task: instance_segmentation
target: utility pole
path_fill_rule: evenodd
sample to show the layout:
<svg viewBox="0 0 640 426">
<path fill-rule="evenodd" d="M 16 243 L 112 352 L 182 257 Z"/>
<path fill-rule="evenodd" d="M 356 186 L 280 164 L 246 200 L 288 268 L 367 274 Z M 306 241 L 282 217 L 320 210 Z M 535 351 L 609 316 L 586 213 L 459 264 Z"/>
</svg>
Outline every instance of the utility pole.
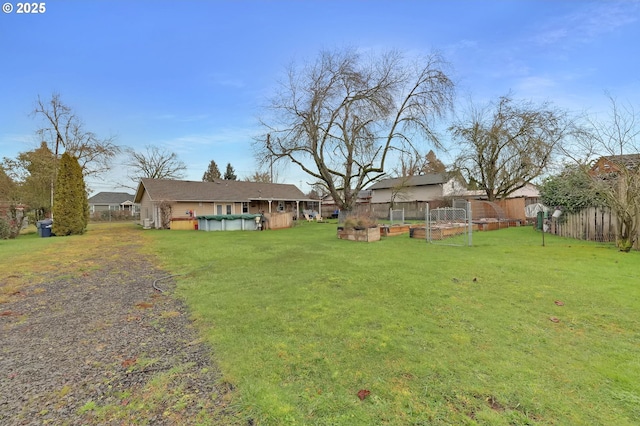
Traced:
<svg viewBox="0 0 640 426">
<path fill-rule="evenodd" d="M 266 140 L 267 147 L 269 151 L 270 167 L 270 183 L 273 183 L 273 156 L 271 148 L 270 138 L 270 134 L 267 134 L 267 142 Z"/>
</svg>

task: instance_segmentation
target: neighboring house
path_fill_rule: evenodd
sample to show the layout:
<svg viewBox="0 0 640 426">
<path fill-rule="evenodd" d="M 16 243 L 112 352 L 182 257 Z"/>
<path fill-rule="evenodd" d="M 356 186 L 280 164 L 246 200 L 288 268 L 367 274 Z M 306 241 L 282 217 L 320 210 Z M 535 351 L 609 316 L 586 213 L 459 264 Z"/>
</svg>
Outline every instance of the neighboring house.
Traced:
<svg viewBox="0 0 640 426">
<path fill-rule="evenodd" d="M 540 193 L 539 192 L 538 186 L 532 183 L 526 183 L 523 187 L 516 190 L 510 193 L 505 199 L 524 198 L 525 200 L 525 205 L 535 204 L 539 202 Z M 485 190 L 467 190 L 463 195 L 467 198 L 471 198 L 481 200 L 486 200 L 487 198 Z"/>
<path fill-rule="evenodd" d="M 148 220 L 157 228 L 162 228 L 162 208 L 170 209 L 170 219 L 184 219 L 191 218 L 197 215 L 227 215 L 249 213 L 261 213 L 290 212 L 294 213 L 306 208 L 308 203 L 320 201 L 308 199 L 295 185 L 287 184 L 264 183 L 228 180 L 217 180 L 213 182 L 189 181 L 143 178 L 139 184 L 134 201 L 140 205 L 140 218 L 141 222 Z"/>
<path fill-rule="evenodd" d="M 528 206 L 535 206 L 539 201 L 540 194 L 537 186 L 531 183 L 527 183 L 522 187 L 510 193 L 506 198 L 497 200 L 491 203 L 487 201 L 487 196 L 485 190 L 469 190 L 465 192 L 464 197 L 472 202 L 473 219 L 484 219 L 491 218 L 503 220 L 504 219 L 510 219 L 519 220 L 524 223 L 530 218 L 529 214 L 533 214 L 537 211 L 534 207 L 528 208 Z"/>
<path fill-rule="evenodd" d="M 322 198 L 322 208 L 321 213 L 323 217 L 337 217 L 339 209 L 333 198 L 329 193 Z M 362 190 L 358 192 L 356 200 L 356 206 L 353 207 L 356 211 L 360 208 L 368 209 L 367 205 L 370 204 L 371 198 L 371 190 Z"/>
<path fill-rule="evenodd" d="M 123 211 L 127 212 L 131 215 L 137 214 L 137 207 L 134 202 L 135 195 L 122 192 L 100 192 L 88 199 L 89 207 L 91 214 L 104 211 Z"/>
<path fill-rule="evenodd" d="M 376 211 L 379 217 L 385 215 L 393 202 L 394 209 L 400 208 L 404 209 L 407 217 L 419 218 L 423 217 L 427 202 L 432 209 L 449 204 L 449 200 L 455 199 L 478 200 L 486 199 L 486 192 L 479 190 L 468 190 L 466 183 L 457 173 L 434 173 L 417 176 L 386 179 L 374 184 L 369 188 L 372 192 L 371 200 L 372 210 Z M 537 202 L 539 195 L 538 188 L 532 184 L 526 184 L 523 188 L 516 190 L 505 199 L 494 202 L 494 210 L 501 210 L 499 215 L 508 218 L 526 220 L 525 211 L 525 205 Z M 477 208 L 481 205 L 492 204 L 483 202 L 476 202 L 475 218 L 479 213 L 482 218 L 490 214 Z"/>
<path fill-rule="evenodd" d="M 452 198 L 463 196 L 466 190 L 466 182 L 456 174 L 446 173 L 433 173 L 424 175 L 384 179 L 367 188 L 371 191 L 371 204 L 386 203 L 424 202 L 441 201 L 448 198 Z"/>
<path fill-rule="evenodd" d="M 621 167 L 630 170 L 639 170 L 640 166 L 640 154 L 628 154 L 624 155 L 619 155 L 605 156 L 601 157 L 595 162 L 590 171 L 591 175 L 599 175 L 613 173 L 618 173 L 621 171 Z"/>
<path fill-rule="evenodd" d="M 514 191 L 506 197 L 509 198 L 524 198 L 526 201 L 526 205 L 538 203 L 540 195 L 539 189 L 537 185 L 531 183 L 527 183 L 521 188 Z"/>
</svg>

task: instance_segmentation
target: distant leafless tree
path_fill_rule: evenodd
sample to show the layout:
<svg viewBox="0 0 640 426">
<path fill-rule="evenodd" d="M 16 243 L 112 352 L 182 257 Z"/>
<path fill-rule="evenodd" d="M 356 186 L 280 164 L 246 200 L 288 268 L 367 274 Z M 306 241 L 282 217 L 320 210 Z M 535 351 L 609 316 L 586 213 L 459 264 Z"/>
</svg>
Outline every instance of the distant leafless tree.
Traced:
<svg viewBox="0 0 640 426">
<path fill-rule="evenodd" d="M 576 138 L 571 139 L 572 143 L 564 146 L 563 154 L 572 159 L 577 163 L 584 164 L 603 156 L 608 156 L 640 153 L 640 111 L 636 110 L 631 103 L 622 103 L 607 92 L 610 106 L 608 113 L 605 117 L 594 114 L 584 113 L 581 131 Z"/>
<path fill-rule="evenodd" d="M 95 175 L 109 170 L 111 166 L 111 160 L 121 152 L 120 147 L 114 143 L 115 137 L 101 139 L 94 133 L 86 130 L 82 121 L 69 106 L 63 103 L 59 94 L 54 93 L 49 100 L 43 100 L 39 95 L 36 102 L 36 106 L 32 114 L 44 119 L 45 125 L 36 132 L 50 147 L 56 159 L 64 151 L 77 158 L 85 176 Z"/>
<path fill-rule="evenodd" d="M 180 179 L 184 178 L 187 167 L 178 157 L 175 153 L 166 150 L 153 145 L 147 145 L 144 152 L 138 152 L 132 149 L 126 149 L 127 158 L 124 165 L 129 168 L 128 176 L 136 186 L 142 178 L 169 179 Z"/>
<path fill-rule="evenodd" d="M 255 171 L 254 174 L 249 176 L 245 177 L 244 181 L 251 182 L 271 183 L 271 177 L 269 172 L 267 171 Z"/>
<path fill-rule="evenodd" d="M 270 101 L 266 118 L 261 119 L 267 131 L 254 142 L 257 158 L 266 161 L 279 160 L 294 164 L 321 184 L 331 195 L 340 209 L 349 210 L 355 205 L 359 191 L 385 174 L 391 152 L 395 150 L 407 152 L 418 151 L 425 144 L 440 146 L 433 128 L 434 120 L 443 116 L 452 106 L 454 86 L 445 71 L 447 65 L 439 55 L 433 54 L 423 58 L 408 58 L 397 51 L 366 55 L 352 49 L 321 52 L 314 63 L 300 66 L 292 65 L 278 92 Z"/>
<path fill-rule="evenodd" d="M 446 171 L 446 167 L 436 155 L 432 149 L 427 154 L 423 156 L 417 153 L 410 153 L 413 155 L 402 155 L 399 160 L 399 166 L 393 170 L 396 176 L 403 177 L 415 176 L 433 173 L 443 173 Z"/>
<path fill-rule="evenodd" d="M 617 217 L 616 242 L 620 251 L 629 251 L 637 241 L 640 221 L 640 112 L 635 109 L 632 104 L 622 104 L 609 94 L 610 108 L 608 117 L 586 116 L 586 130 L 573 148 L 573 153 L 578 152 L 582 153 L 583 157 L 574 156 L 574 158 L 591 179 L 593 190 L 605 199 L 605 203 Z M 609 168 L 604 170 L 591 170 L 588 160 L 595 161 L 600 157 L 605 157 Z"/>
<path fill-rule="evenodd" d="M 451 126 L 450 130 L 461 151 L 454 166 L 464 174 L 467 179 L 476 181 L 485 192 L 490 201 L 503 198 L 540 176 L 552 162 L 554 156 L 564 139 L 572 129 L 572 124 L 566 113 L 546 102 L 538 105 L 525 101 L 516 101 L 508 94 L 484 107 L 478 108 L 472 105 L 466 116 Z"/>
</svg>

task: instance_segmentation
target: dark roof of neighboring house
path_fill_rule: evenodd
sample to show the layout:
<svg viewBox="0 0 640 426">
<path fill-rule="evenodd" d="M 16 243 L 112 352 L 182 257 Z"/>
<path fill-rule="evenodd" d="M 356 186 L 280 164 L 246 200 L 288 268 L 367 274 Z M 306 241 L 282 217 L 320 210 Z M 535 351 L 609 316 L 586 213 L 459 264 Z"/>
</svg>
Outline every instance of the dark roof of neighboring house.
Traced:
<svg viewBox="0 0 640 426">
<path fill-rule="evenodd" d="M 620 155 L 604 156 L 603 158 L 608 161 L 614 163 L 614 164 L 623 166 L 628 169 L 636 169 L 640 164 L 640 154 L 628 154 L 624 155 Z"/>
<path fill-rule="evenodd" d="M 289 184 L 264 183 L 228 180 L 217 180 L 213 182 L 189 181 L 143 178 L 140 183 L 135 198 L 135 202 L 140 202 L 145 190 L 152 200 L 158 201 L 207 202 L 215 201 L 242 202 L 261 199 L 268 200 L 307 200 L 307 196 L 294 185 Z"/>
<path fill-rule="evenodd" d="M 447 173 L 432 173 L 423 175 L 384 179 L 367 188 L 371 190 L 393 188 L 399 186 L 422 186 L 440 184 L 445 183 L 450 180 L 451 176 Z"/>
<path fill-rule="evenodd" d="M 100 192 L 95 195 L 89 198 L 88 201 L 89 204 L 100 205 L 111 205 L 120 204 L 124 203 L 128 201 L 133 202 L 135 196 L 132 194 L 121 192 Z"/>
</svg>

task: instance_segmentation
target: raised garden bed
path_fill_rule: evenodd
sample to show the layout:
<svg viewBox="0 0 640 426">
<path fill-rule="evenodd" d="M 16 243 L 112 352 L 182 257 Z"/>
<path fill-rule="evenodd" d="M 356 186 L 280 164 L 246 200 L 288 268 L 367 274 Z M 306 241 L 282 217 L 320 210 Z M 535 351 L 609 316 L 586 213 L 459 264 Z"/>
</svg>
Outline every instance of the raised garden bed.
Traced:
<svg viewBox="0 0 640 426">
<path fill-rule="evenodd" d="M 372 227 L 361 229 L 349 228 L 345 228 L 339 227 L 337 232 L 338 238 L 347 240 L 356 241 L 368 242 L 379 241 L 381 237 L 380 228 L 378 227 Z"/>
<path fill-rule="evenodd" d="M 501 229 L 505 228 L 521 226 L 520 220 L 478 220 L 473 223 L 475 229 L 482 231 L 489 231 Z"/>
<path fill-rule="evenodd" d="M 431 228 L 431 239 L 438 240 L 453 236 L 462 234 L 467 232 L 466 225 L 462 224 L 452 224 L 454 225 L 440 226 L 435 226 Z M 410 234 L 410 238 L 417 238 L 426 239 L 426 229 L 423 225 L 423 227 L 415 227 L 411 228 Z M 472 224 L 472 231 L 477 231 L 478 229 L 477 224 Z"/>
<path fill-rule="evenodd" d="M 380 225 L 380 231 L 381 235 L 387 237 L 401 235 L 405 234 L 410 233 L 412 226 L 408 224 L 401 225 Z"/>
</svg>

